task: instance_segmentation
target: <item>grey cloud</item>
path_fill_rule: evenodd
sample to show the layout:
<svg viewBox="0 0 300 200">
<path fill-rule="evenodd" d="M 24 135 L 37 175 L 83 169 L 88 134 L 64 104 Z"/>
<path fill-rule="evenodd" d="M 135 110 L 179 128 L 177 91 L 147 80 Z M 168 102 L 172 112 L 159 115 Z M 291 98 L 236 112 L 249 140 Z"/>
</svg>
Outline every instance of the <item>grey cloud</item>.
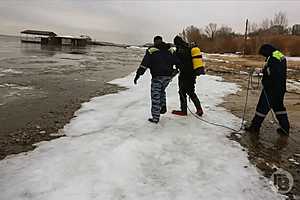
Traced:
<svg viewBox="0 0 300 200">
<path fill-rule="evenodd" d="M 300 2 L 294 1 L 188 1 L 96 1 L 88 0 L 84 1 L 74 0 L 49 1 L 41 0 L 26 0 L 22 1 L 0 1 L 0 33 L 12 34 L 16 34 L 25 27 L 51 30 L 59 32 L 61 34 L 89 34 L 99 40 L 105 40 L 128 43 L 143 43 L 152 40 L 153 36 L 159 34 L 164 36 L 169 41 L 180 31 L 186 26 L 190 25 L 194 25 L 202 27 L 211 22 L 215 22 L 219 24 L 227 24 L 237 31 L 242 32 L 244 27 L 244 22 L 246 18 L 258 22 L 267 17 L 272 17 L 274 13 L 281 10 L 287 12 L 290 23 L 296 23 L 299 18 L 298 9 L 300 6 Z"/>
</svg>

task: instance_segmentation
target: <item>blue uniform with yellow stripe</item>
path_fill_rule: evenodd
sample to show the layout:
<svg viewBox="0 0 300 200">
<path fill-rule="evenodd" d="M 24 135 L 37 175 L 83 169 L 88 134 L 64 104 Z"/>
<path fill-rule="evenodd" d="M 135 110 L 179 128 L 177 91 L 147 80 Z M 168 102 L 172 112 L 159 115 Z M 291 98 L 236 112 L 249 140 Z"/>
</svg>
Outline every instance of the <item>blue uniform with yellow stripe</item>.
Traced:
<svg viewBox="0 0 300 200">
<path fill-rule="evenodd" d="M 286 60 L 283 54 L 270 45 L 262 45 L 260 53 L 266 57 L 266 61 L 265 65 L 263 69 L 263 75 L 262 82 L 263 88 L 256 108 L 256 112 L 254 117 L 252 121 L 252 126 L 259 130 L 260 127 L 264 119 L 270 110 L 271 108 L 275 113 L 278 121 L 284 133 L 289 133 L 290 126 L 289 124 L 288 117 L 284 103 L 284 97 L 286 90 L 287 69 L 287 65 Z"/>
<path fill-rule="evenodd" d="M 147 68 L 149 68 L 151 73 L 152 77 L 161 76 L 172 76 L 173 72 L 174 72 L 173 65 L 174 65 L 178 64 L 178 60 L 176 60 L 176 58 L 173 54 L 172 50 L 167 44 L 163 43 L 161 46 L 157 47 L 151 47 L 147 49 L 145 55 L 137 72 L 137 74 L 142 75 L 143 75 Z"/>
</svg>

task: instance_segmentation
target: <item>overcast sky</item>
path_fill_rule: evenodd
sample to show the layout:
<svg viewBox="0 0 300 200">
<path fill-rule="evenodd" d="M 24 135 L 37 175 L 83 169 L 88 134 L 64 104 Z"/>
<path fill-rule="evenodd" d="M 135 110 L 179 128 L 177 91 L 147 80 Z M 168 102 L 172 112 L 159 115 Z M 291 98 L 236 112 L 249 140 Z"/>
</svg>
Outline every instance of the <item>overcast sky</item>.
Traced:
<svg viewBox="0 0 300 200">
<path fill-rule="evenodd" d="M 283 0 L 279 1 L 247 1 L 243 0 L 235 1 L 173 1 L 169 0 L 163 1 L 119 1 L 113 0 L 109 1 L 83 0 L 50 0 L 46 1 L 42 0 L 0 0 L 0 34 L 18 35 L 21 30 L 28 29 L 49 30 L 64 35 L 74 35 L 87 34 L 98 40 L 126 43 L 137 44 L 143 43 L 151 41 L 154 35 L 162 35 L 168 42 L 185 27 L 189 25 L 194 25 L 202 28 L 210 22 L 217 23 L 219 26 L 223 24 L 231 27 L 237 32 L 243 32 L 246 17 L 252 22 L 260 22 L 265 18 L 272 18 L 275 12 L 283 11 L 287 14 L 289 21 L 289 25 L 300 23 L 300 1 L 287 1 Z"/>
</svg>

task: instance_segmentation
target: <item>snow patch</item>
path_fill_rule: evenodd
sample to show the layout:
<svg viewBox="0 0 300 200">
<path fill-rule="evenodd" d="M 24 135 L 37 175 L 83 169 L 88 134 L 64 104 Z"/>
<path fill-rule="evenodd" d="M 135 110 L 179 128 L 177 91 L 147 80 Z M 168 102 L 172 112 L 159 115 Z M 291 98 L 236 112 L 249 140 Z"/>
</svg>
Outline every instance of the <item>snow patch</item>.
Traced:
<svg viewBox="0 0 300 200">
<path fill-rule="evenodd" d="M 293 92 L 300 93 L 300 81 L 297 81 L 289 79 L 287 81 L 287 89 L 289 92 Z"/>
<path fill-rule="evenodd" d="M 300 61 L 300 57 L 287 57 L 285 58 L 289 61 Z"/>
<path fill-rule="evenodd" d="M 224 63 L 226 61 L 224 60 L 215 58 L 205 57 L 204 60 L 209 61 L 213 61 L 220 62 Z"/>
<path fill-rule="evenodd" d="M 242 75 L 249 75 L 249 73 L 244 71 L 240 71 L 239 74 Z"/>
<path fill-rule="evenodd" d="M 206 55 L 210 56 L 214 56 L 227 57 L 241 57 L 241 55 L 230 53 L 218 54 L 220 53 L 210 53 Z"/>
<path fill-rule="evenodd" d="M 129 49 L 133 49 L 136 50 L 134 49 L 141 50 L 145 50 L 148 48 L 146 47 L 133 46 L 129 46 L 129 47 L 126 48 Z"/>
</svg>

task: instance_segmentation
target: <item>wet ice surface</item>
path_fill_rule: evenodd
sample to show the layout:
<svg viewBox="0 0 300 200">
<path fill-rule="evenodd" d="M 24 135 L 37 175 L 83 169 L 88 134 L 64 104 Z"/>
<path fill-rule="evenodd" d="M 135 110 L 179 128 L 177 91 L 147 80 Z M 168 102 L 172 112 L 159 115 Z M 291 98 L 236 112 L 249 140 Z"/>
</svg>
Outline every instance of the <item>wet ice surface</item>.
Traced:
<svg viewBox="0 0 300 200">
<path fill-rule="evenodd" d="M 162 117 L 160 123 L 156 125 L 147 122 L 150 107 L 149 94 L 150 77 L 148 73 L 139 80 L 139 86 L 133 86 L 132 82 L 134 74 L 112 82 L 130 89 L 119 93 L 94 98 L 89 102 L 83 104 L 81 109 L 76 112 L 76 116 L 62 131 L 68 136 L 47 142 L 43 142 L 32 152 L 17 155 L 0 161 L 0 191 L 2 199 L 44 199 L 80 199 L 84 200 L 95 199 L 126 199 L 130 200 L 155 199 L 164 200 L 171 199 L 193 200 L 206 199 L 213 200 L 228 199 L 251 200 L 267 200 L 282 199 L 284 198 L 272 191 L 266 179 L 261 178 L 255 167 L 250 164 L 247 158 L 247 153 L 242 151 L 240 145 L 226 138 L 230 132 L 222 128 L 205 124 L 190 115 L 186 117 L 178 117 L 168 113 Z M 222 108 L 215 106 L 221 102 L 224 95 L 236 92 L 239 88 L 234 84 L 223 82 L 220 77 L 210 76 L 202 76 L 198 79 L 197 90 L 205 108 L 205 119 L 227 125 L 235 128 L 239 127 L 240 120 Z M 173 80 L 168 88 L 167 93 L 169 111 L 178 107 L 177 81 Z"/>
<path fill-rule="evenodd" d="M 44 92 L 40 90 L 36 90 L 34 87 L 30 86 L 25 86 L 14 84 L 8 83 L 4 83 L 6 84 L 0 84 L 0 106 L 4 105 L 9 102 L 16 100 L 19 98 L 29 98 L 33 97 L 37 98 L 37 97 L 41 98 L 46 96 L 47 94 Z"/>
<path fill-rule="evenodd" d="M 10 37 L 0 36 L 0 85 L 11 84 L 19 85 L 19 88 L 13 87 L 0 87 L 0 105 L 23 98 L 27 99 L 36 98 L 42 98 L 47 95 L 49 86 L 55 87 L 55 82 L 63 80 L 70 82 L 70 80 L 86 82 L 94 82 L 104 79 L 100 72 L 104 71 L 117 74 L 119 72 L 114 72 L 117 67 L 121 68 L 124 66 L 136 66 L 145 50 L 138 48 L 129 49 L 113 47 L 106 47 L 96 46 L 76 49 L 68 47 L 57 48 L 51 47 L 43 47 L 39 44 L 21 44 L 18 38 L 14 37 Z M 43 83 L 47 81 L 53 81 L 49 84 Z M 31 88 L 29 89 L 25 91 L 24 88 Z M 120 71 L 125 69 L 116 69 Z"/>
</svg>

